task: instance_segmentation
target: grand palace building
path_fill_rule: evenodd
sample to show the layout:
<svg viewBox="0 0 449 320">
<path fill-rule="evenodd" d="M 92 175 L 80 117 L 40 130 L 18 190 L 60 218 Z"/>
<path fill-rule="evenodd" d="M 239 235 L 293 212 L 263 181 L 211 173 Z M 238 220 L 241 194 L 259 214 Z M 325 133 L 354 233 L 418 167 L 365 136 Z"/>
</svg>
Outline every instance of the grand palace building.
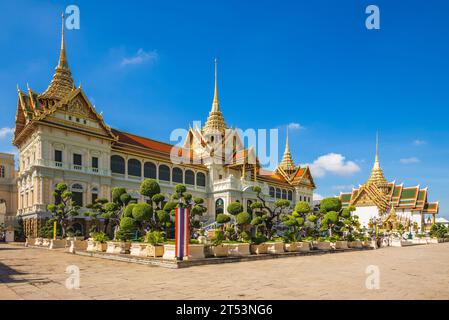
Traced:
<svg viewBox="0 0 449 320">
<path fill-rule="evenodd" d="M 72 227 L 86 234 L 90 226 L 90 218 L 84 216 L 85 206 L 100 198 L 111 199 L 111 189 L 116 186 L 124 187 L 137 201 L 146 201 L 139 193 L 140 183 L 147 178 L 156 179 L 161 186 L 161 192 L 169 198 L 176 184 L 185 184 L 192 196 L 205 198 L 208 210 L 203 222 L 207 224 L 213 222 L 216 214 L 223 212 L 230 202 L 240 201 L 246 211 L 251 212 L 250 204 L 256 200 L 256 195 L 252 190 L 252 186 L 261 186 L 264 197 L 271 203 L 278 199 L 286 199 L 296 202 L 301 200 L 312 203 L 315 185 L 308 167 L 294 165 L 287 139 L 282 160 L 273 173 L 262 169 L 253 146 L 245 147 L 238 131 L 227 126 L 219 104 L 216 64 L 214 95 L 211 110 L 203 127 L 189 128 L 184 147 L 179 147 L 109 127 L 101 114 L 96 111 L 81 87 L 75 87 L 67 57 L 63 29 L 58 65 L 48 88 L 42 93 L 35 92 L 27 86 L 27 91 L 22 91 L 19 87 L 13 144 L 18 148 L 18 173 L 14 169 L 13 156 L 4 155 L 0 156 L 0 195 L 6 216 L 19 216 L 23 218 L 25 233 L 30 236 L 37 236 L 40 228 L 50 216 L 46 206 L 55 202 L 52 192 L 57 183 L 66 183 L 73 195 L 73 199 L 81 206 L 80 215 L 72 220 Z M 173 151 L 184 160 L 200 159 L 200 161 L 185 161 L 179 164 L 172 162 Z M 219 153 L 221 145 L 232 145 L 231 151 L 224 155 Z M 215 161 L 225 158 L 231 161 Z"/>
</svg>

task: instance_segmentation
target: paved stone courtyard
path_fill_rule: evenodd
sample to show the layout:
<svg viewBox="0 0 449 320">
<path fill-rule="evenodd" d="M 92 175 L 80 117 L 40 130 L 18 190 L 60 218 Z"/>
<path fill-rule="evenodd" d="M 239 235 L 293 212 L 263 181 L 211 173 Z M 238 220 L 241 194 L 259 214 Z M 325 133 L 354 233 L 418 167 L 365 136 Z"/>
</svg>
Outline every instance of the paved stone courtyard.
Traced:
<svg viewBox="0 0 449 320">
<path fill-rule="evenodd" d="M 68 254 L 64 252 L 33 248 L 27 248 L 15 245 L 0 244 L 0 299 L 181 299 L 449 299 L 449 243 L 396 248 L 391 247 L 376 250 L 294 257 L 278 259 L 202 266 L 180 269 L 168 269 L 152 266 L 134 264 Z M 64 273 L 68 265 L 77 265 L 80 269 L 80 289 L 67 289 L 65 283 L 70 274 Z M 370 274 L 366 273 L 369 265 L 378 266 L 380 273 L 379 289 L 367 289 L 365 283 Z"/>
</svg>

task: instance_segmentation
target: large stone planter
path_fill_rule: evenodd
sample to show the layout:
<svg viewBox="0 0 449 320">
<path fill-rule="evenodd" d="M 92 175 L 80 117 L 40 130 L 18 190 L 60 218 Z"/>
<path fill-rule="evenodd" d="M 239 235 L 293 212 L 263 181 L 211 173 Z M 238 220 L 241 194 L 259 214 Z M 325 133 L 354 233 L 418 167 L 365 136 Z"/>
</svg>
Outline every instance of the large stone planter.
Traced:
<svg viewBox="0 0 449 320">
<path fill-rule="evenodd" d="M 162 245 L 154 245 L 148 244 L 147 247 L 147 256 L 150 257 L 156 258 L 157 257 L 162 257 L 164 253 L 164 246 Z"/>
<path fill-rule="evenodd" d="M 76 253 L 76 251 L 84 251 L 87 249 L 88 243 L 87 241 L 81 240 L 70 240 L 69 243 L 69 247 L 68 251 L 71 253 Z"/>
<path fill-rule="evenodd" d="M 333 248 L 337 250 L 340 249 L 348 249 L 348 242 L 346 241 L 337 241 L 333 244 Z"/>
<path fill-rule="evenodd" d="M 255 244 L 251 244 L 250 247 L 250 252 L 253 254 L 267 254 L 267 245 L 266 243 L 262 243 L 257 245 Z"/>
<path fill-rule="evenodd" d="M 189 250 L 188 248 L 189 253 L 187 259 L 187 260 L 204 259 L 205 257 L 205 249 L 204 251 L 205 245 L 203 244 L 189 244 Z"/>
<path fill-rule="evenodd" d="M 134 256 L 138 256 L 145 257 L 148 255 L 148 245 L 144 243 L 131 243 L 130 250 L 130 255 Z"/>
<path fill-rule="evenodd" d="M 101 252 L 105 252 L 107 249 L 107 243 L 102 243 L 98 241 L 95 241 L 95 247 L 94 251 Z"/>
<path fill-rule="evenodd" d="M 365 248 L 370 248 L 371 246 L 371 240 L 365 240 L 363 241 L 362 242 L 362 246 Z"/>
<path fill-rule="evenodd" d="M 55 240 L 51 239 L 50 242 L 49 249 L 54 249 L 65 248 L 66 244 L 66 240 Z"/>
<path fill-rule="evenodd" d="M 130 248 L 131 244 L 128 242 L 120 242 L 111 241 L 107 242 L 107 248 L 106 252 L 109 253 L 122 254 L 126 254 L 130 252 Z"/>
<path fill-rule="evenodd" d="M 267 247 L 267 253 L 274 254 L 283 253 L 284 251 L 284 243 L 282 242 L 268 242 L 266 243 Z"/>
<path fill-rule="evenodd" d="M 176 259 L 175 250 L 175 245 L 173 244 L 164 244 L 164 253 L 162 257 L 163 259 L 172 260 Z"/>
<path fill-rule="evenodd" d="M 229 251 L 228 253 L 229 248 L 228 246 L 224 244 L 220 244 L 220 245 L 213 246 L 209 246 L 209 252 L 211 256 L 218 257 L 226 257 L 229 255 Z"/>
<path fill-rule="evenodd" d="M 348 241 L 348 246 L 351 248 L 363 248 L 362 242 L 360 241 L 350 241 L 349 243 Z"/>
<path fill-rule="evenodd" d="M 287 252 L 296 252 L 298 249 L 298 244 L 295 242 L 291 242 L 293 243 L 285 243 L 284 246 L 284 250 Z"/>
<path fill-rule="evenodd" d="M 299 252 L 305 252 L 310 251 L 311 246 L 310 242 L 303 241 L 305 242 L 297 242 L 297 248 Z"/>
<path fill-rule="evenodd" d="M 327 241 L 322 241 L 324 242 L 318 241 L 316 242 L 314 242 L 314 248 L 316 248 L 318 250 L 331 250 L 331 243 Z"/>
<path fill-rule="evenodd" d="M 228 243 L 224 245 L 228 247 L 228 252 L 229 256 L 243 256 L 250 255 L 250 244 L 248 243 Z"/>
<path fill-rule="evenodd" d="M 444 239 L 440 238 L 429 238 L 431 239 L 427 239 L 427 243 L 432 244 L 436 244 L 444 242 Z"/>
<path fill-rule="evenodd" d="M 31 246 L 29 245 L 34 245 L 36 240 L 36 238 L 32 238 L 28 237 L 26 238 L 25 247 Z"/>
<path fill-rule="evenodd" d="M 49 247 L 51 239 L 47 238 L 44 238 L 42 241 L 41 246 L 45 247 Z"/>
<path fill-rule="evenodd" d="M 43 242 L 43 238 L 39 237 L 37 238 L 35 238 L 34 245 L 37 246 L 41 246 Z"/>
<path fill-rule="evenodd" d="M 184 260 L 188 260 L 203 259 L 205 258 L 205 252 L 204 248 L 205 248 L 204 244 L 189 244 L 189 252 L 188 257 L 184 257 Z M 164 252 L 162 258 L 165 259 L 170 260 L 174 260 L 176 259 L 175 250 L 175 245 L 173 244 L 164 244 L 163 248 Z"/>
</svg>

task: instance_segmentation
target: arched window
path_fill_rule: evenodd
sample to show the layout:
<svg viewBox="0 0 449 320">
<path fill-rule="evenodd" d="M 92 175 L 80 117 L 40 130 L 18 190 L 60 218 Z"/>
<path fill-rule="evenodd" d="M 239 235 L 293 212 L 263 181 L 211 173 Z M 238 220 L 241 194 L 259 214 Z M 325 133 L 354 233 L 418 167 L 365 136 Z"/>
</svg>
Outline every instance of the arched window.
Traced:
<svg viewBox="0 0 449 320">
<path fill-rule="evenodd" d="M 144 177 L 147 178 L 156 179 L 156 166 L 154 163 L 150 162 L 145 162 L 144 167 Z"/>
<path fill-rule="evenodd" d="M 2 165 L 0 165 L 0 178 L 5 178 L 5 167 Z"/>
<path fill-rule="evenodd" d="M 198 172 L 196 177 L 197 181 L 197 185 L 200 186 L 205 187 L 206 185 L 206 177 L 204 173 L 200 172 Z"/>
<path fill-rule="evenodd" d="M 284 189 L 282 189 L 282 199 L 287 199 L 287 191 Z"/>
<path fill-rule="evenodd" d="M 129 159 L 128 162 L 128 175 L 132 176 L 141 177 L 141 162 L 136 159 Z"/>
<path fill-rule="evenodd" d="M 185 173 L 185 184 L 192 185 L 196 184 L 195 183 L 195 177 L 194 172 L 190 170 L 186 170 Z"/>
<path fill-rule="evenodd" d="M 276 197 L 277 199 L 281 199 L 281 189 L 277 188 L 276 189 Z"/>
<path fill-rule="evenodd" d="M 288 192 L 288 200 L 291 201 L 292 201 L 293 195 L 292 191 L 290 189 Z"/>
<path fill-rule="evenodd" d="M 160 165 L 159 168 L 159 180 L 166 181 L 170 181 L 170 168 L 168 166 L 164 165 Z"/>
<path fill-rule="evenodd" d="M 111 158 L 111 170 L 113 173 L 124 174 L 125 174 L 125 161 L 123 157 L 116 155 L 112 155 Z"/>
<path fill-rule="evenodd" d="M 223 199 L 220 198 L 215 201 L 215 215 L 216 217 L 219 213 L 220 214 L 224 213 L 224 203 Z"/>
<path fill-rule="evenodd" d="M 275 188 L 273 187 L 269 187 L 269 193 L 270 197 L 274 197 L 273 198 L 275 197 Z"/>
<path fill-rule="evenodd" d="M 181 169 L 177 167 L 175 167 L 174 169 L 173 167 L 173 172 L 172 181 L 178 183 L 182 183 L 183 181 L 183 173 Z"/>
</svg>

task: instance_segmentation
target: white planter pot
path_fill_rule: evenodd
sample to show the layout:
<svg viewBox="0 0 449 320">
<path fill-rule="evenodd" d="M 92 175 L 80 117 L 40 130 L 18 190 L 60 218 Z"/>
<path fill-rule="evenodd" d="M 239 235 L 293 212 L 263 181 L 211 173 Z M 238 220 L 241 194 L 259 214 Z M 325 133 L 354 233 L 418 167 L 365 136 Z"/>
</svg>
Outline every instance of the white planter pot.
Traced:
<svg viewBox="0 0 449 320">
<path fill-rule="evenodd" d="M 346 241 L 336 241 L 334 244 L 334 249 L 348 249 L 348 242 Z"/>
<path fill-rule="evenodd" d="M 126 254 L 130 252 L 130 243 L 128 242 L 120 242 L 110 241 L 108 242 L 107 243 L 107 248 L 106 252 L 109 253 L 122 254 Z"/>
<path fill-rule="evenodd" d="M 87 251 L 91 252 L 96 251 L 96 242 L 94 240 L 90 239 L 87 242 L 88 246 L 87 244 L 86 252 Z"/>
<path fill-rule="evenodd" d="M 348 241 L 348 246 L 351 248 L 363 248 L 362 242 L 360 241 L 350 241 L 349 243 Z"/>
<path fill-rule="evenodd" d="M 284 251 L 284 243 L 282 242 L 268 242 L 266 243 L 267 247 L 267 253 L 274 254 L 283 253 Z"/>
<path fill-rule="evenodd" d="M 316 242 L 314 242 L 314 247 L 319 250 L 331 250 L 331 243 L 327 241 L 322 241 L 324 242 L 318 241 Z"/>
<path fill-rule="evenodd" d="M 163 259 L 172 260 L 176 259 L 175 250 L 175 245 L 173 244 L 164 244 L 164 250 Z"/>
<path fill-rule="evenodd" d="M 189 254 L 187 260 L 205 259 L 205 251 L 204 249 L 205 245 L 203 244 L 189 244 L 189 250 L 188 248 Z"/>
<path fill-rule="evenodd" d="M 76 251 L 84 251 L 87 249 L 88 243 L 87 241 L 75 240 L 71 240 L 70 243 L 69 248 L 69 252 L 72 253 L 76 253 Z"/>
<path fill-rule="evenodd" d="M 253 254 L 266 254 L 267 252 L 267 245 L 266 243 L 262 243 L 257 245 L 255 244 L 250 245 L 250 252 Z"/>
<path fill-rule="evenodd" d="M 50 242 L 49 249 L 54 249 L 65 248 L 66 244 L 66 240 L 55 240 L 51 239 Z"/>
<path fill-rule="evenodd" d="M 28 237 L 26 238 L 25 247 L 27 247 L 31 245 L 35 245 L 36 239 L 37 238 L 32 238 Z"/>
<path fill-rule="evenodd" d="M 297 242 L 297 245 L 298 251 L 303 252 L 311 251 L 310 250 L 311 246 L 310 242 L 309 242 L 303 241 L 305 242 Z"/>
<path fill-rule="evenodd" d="M 298 246 L 296 242 L 291 242 L 293 243 L 285 243 L 284 246 L 284 250 L 287 252 L 294 252 L 298 251 Z"/>
<path fill-rule="evenodd" d="M 229 256 L 243 256 L 250 255 L 250 244 L 248 243 L 240 243 L 236 244 L 232 243 L 228 243 L 224 245 L 228 247 L 228 252 Z"/>
<path fill-rule="evenodd" d="M 98 241 L 95 241 L 95 250 L 93 251 L 101 252 L 105 252 L 107 249 L 107 243 L 102 243 Z"/>
<path fill-rule="evenodd" d="M 227 257 L 229 254 L 229 248 L 228 246 L 224 244 L 220 244 L 220 245 L 213 246 L 209 246 L 210 254 L 211 255 L 215 257 Z"/>
</svg>

